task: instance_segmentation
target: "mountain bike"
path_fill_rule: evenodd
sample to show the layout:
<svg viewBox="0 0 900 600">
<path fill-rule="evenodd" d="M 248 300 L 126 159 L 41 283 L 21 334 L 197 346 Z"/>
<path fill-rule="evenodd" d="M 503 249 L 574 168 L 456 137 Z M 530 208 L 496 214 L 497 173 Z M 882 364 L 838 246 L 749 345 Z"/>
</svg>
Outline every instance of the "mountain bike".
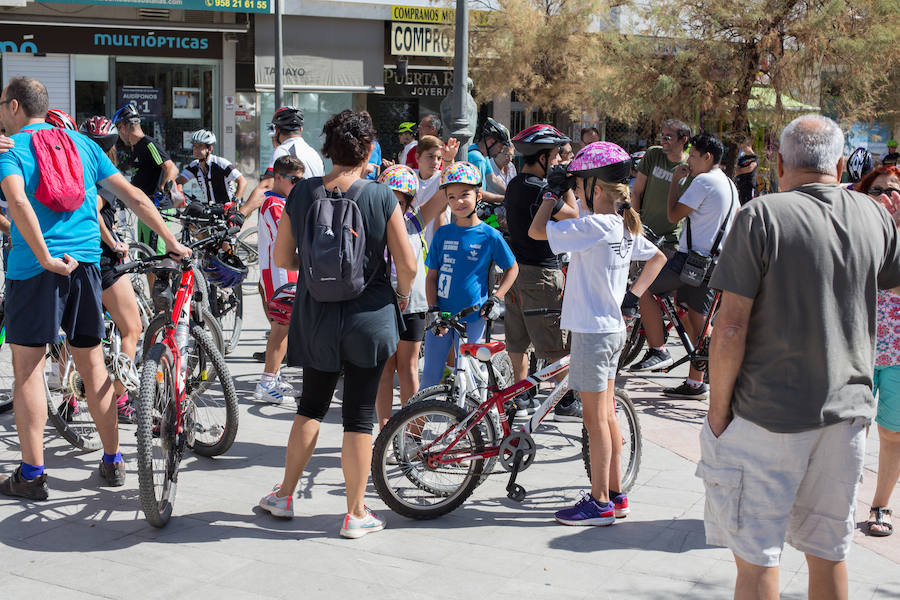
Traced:
<svg viewBox="0 0 900 600">
<path fill-rule="evenodd" d="M 248 269 L 248 275 L 244 282 L 248 283 L 255 283 L 259 281 L 259 275 L 258 234 L 258 226 L 252 226 L 244 229 L 237 237 L 234 252 Z"/>
<path fill-rule="evenodd" d="M 0 292 L 0 413 L 6 412 L 13 409 L 13 393 L 14 379 L 11 352 L 9 347 L 5 339 L 6 332 L 5 315 L 5 301 L 4 296 Z"/>
<path fill-rule="evenodd" d="M 171 517 L 177 488 L 179 467 L 188 448 L 198 455 L 210 457 L 220 455 L 230 448 L 236 436 L 238 425 L 238 404 L 234 385 L 223 356 L 206 330 L 192 321 L 191 301 L 195 299 L 195 285 L 191 258 L 185 258 L 173 266 L 180 272 L 180 284 L 161 338 L 144 355 L 136 410 L 137 424 L 137 456 L 140 502 L 146 518 L 153 526 L 164 527 Z M 115 267 L 120 272 L 147 269 L 157 263 L 175 263 L 168 256 L 162 255 Z M 192 242 L 193 249 L 216 243 L 215 237 Z M 220 384 L 218 388 L 212 389 L 213 378 Z"/>
<path fill-rule="evenodd" d="M 461 344 L 459 353 L 475 358 L 488 372 L 490 397 L 469 410 L 440 398 L 411 402 L 392 417 L 381 431 L 375 443 L 372 468 L 373 482 L 380 497 L 394 512 L 415 519 L 432 519 L 452 511 L 466 500 L 483 479 L 486 462 L 493 457 L 510 475 L 506 488 L 508 498 L 516 501 L 524 501 L 527 491 L 516 482 L 519 474 L 533 464 L 538 449 L 532 434 L 568 390 L 568 377 L 557 383 L 554 378 L 567 372 L 570 358 L 565 357 L 521 381 L 501 390 L 497 389 L 497 378 L 491 358 L 506 349 L 502 342 Z M 641 437 L 639 421 L 631 401 L 623 391 L 616 390 L 616 415 L 623 431 L 622 474 L 623 491 L 629 490 L 634 483 L 640 463 Z M 515 408 L 512 399 L 542 382 L 550 382 L 555 386 L 535 413 L 519 427 L 513 427 Z M 440 318 L 437 326 L 452 329 L 464 337 L 465 326 L 457 315 L 448 319 Z M 493 429 L 490 416 L 491 410 L 497 415 L 502 431 L 501 439 L 485 439 Z"/>
</svg>

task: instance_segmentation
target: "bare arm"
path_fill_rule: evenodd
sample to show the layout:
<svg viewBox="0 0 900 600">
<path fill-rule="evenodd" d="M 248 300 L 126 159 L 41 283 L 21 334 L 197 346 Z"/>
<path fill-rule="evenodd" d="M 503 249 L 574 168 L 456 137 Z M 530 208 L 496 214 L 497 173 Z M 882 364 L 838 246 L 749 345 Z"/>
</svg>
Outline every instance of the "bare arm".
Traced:
<svg viewBox="0 0 900 600">
<path fill-rule="evenodd" d="M 679 183 L 682 179 L 690 174 L 689 168 L 685 165 L 678 165 L 675 170 L 669 186 L 667 201 L 668 206 L 667 211 L 667 218 L 672 223 L 677 223 L 690 214 L 693 209 L 687 205 L 677 202 L 681 195 Z"/>
<path fill-rule="evenodd" d="M 665 254 L 657 249 L 656 255 L 647 261 L 639 276 L 630 287 L 630 291 L 638 297 L 642 296 L 653 282 L 659 273 L 665 265 L 667 261 Z"/>
<path fill-rule="evenodd" d="M 236 179 L 236 189 L 234 197 L 238 202 L 242 201 L 247 185 L 247 179 L 242 175 Z"/>
<path fill-rule="evenodd" d="M 504 195 L 490 192 L 483 190 L 482 193 L 482 201 L 490 203 L 498 204 L 504 202 Z"/>
<path fill-rule="evenodd" d="M 631 195 L 631 201 L 633 208 L 640 213 L 643 194 L 646 188 L 647 176 L 642 173 L 638 172 L 636 176 L 635 181 Z"/>
<path fill-rule="evenodd" d="M 179 172 L 173 161 L 171 159 L 166 161 L 161 165 L 162 170 L 158 189 L 162 189 L 167 181 L 171 181 L 175 182 L 179 176 Z"/>
<path fill-rule="evenodd" d="M 518 264 L 514 262 L 512 266 L 505 270 L 494 295 L 498 298 L 502 299 L 512 286 L 517 277 L 519 270 Z"/>
<path fill-rule="evenodd" d="M 105 206 L 106 202 L 99 194 L 97 197 L 98 221 L 100 231 L 101 241 L 109 247 L 109 248 L 116 249 L 116 244 L 118 240 L 113 236 L 112 232 L 108 229 L 104 220 L 99 211 Z M 125 250 L 127 251 L 127 246 Z"/>
<path fill-rule="evenodd" d="M 265 196 L 265 192 L 272 189 L 274 182 L 274 177 L 269 176 L 263 178 L 253 191 L 247 201 L 241 206 L 240 211 L 247 218 L 262 205 Z"/>
<path fill-rule="evenodd" d="M 754 300 L 727 291 L 723 293 L 710 343 L 710 389 L 708 419 L 713 434 L 718 437 L 725 430 L 732 419 L 731 403 L 736 379 L 745 354 L 747 332 Z"/>
<path fill-rule="evenodd" d="M 448 205 L 447 197 L 443 190 L 438 190 L 429 200 L 419 206 L 418 210 L 422 218 L 424 224 L 429 223 L 437 217 L 443 215 Z"/>
<path fill-rule="evenodd" d="M 286 269 L 290 271 L 298 271 L 300 267 L 300 260 L 297 251 L 297 244 L 292 229 L 289 215 L 284 211 L 279 221 L 275 242 L 274 253 L 275 266 Z"/>
<path fill-rule="evenodd" d="M 544 198 L 535 215 L 529 229 L 528 234 L 530 238 L 537 240 L 542 240 L 546 241 L 548 238 L 546 231 L 546 227 L 556 203 L 556 199 L 550 196 Z"/>
<path fill-rule="evenodd" d="M 506 185 L 503 179 L 494 172 L 490 174 L 492 184 L 497 188 L 503 190 L 504 194 L 506 189 Z M 503 195 L 502 193 L 498 195 Z"/>
<path fill-rule="evenodd" d="M 410 244 L 402 212 L 399 205 L 396 205 L 387 223 L 387 245 L 397 273 L 397 294 L 401 311 L 405 309 L 408 304 L 411 287 L 417 271 L 416 259 Z"/>
<path fill-rule="evenodd" d="M 576 218 L 580 216 L 577 199 L 572 190 L 568 190 L 563 194 L 563 199 L 565 203 L 559 210 L 551 215 L 554 220 L 559 221 Z"/>
<path fill-rule="evenodd" d="M 0 231 L 7 235 L 10 235 L 11 221 L 5 216 L 0 214 Z"/>
<path fill-rule="evenodd" d="M 426 282 L 425 286 L 426 290 L 426 297 L 429 307 L 438 305 L 437 296 L 437 284 L 440 268 L 437 269 L 429 269 L 426 275 Z"/>
</svg>

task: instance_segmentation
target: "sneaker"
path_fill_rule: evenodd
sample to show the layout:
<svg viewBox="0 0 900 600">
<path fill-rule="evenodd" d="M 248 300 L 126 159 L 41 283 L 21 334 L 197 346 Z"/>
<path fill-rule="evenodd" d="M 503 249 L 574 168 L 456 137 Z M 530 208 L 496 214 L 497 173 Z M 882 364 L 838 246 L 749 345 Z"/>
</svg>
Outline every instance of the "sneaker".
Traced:
<svg viewBox="0 0 900 600">
<path fill-rule="evenodd" d="M 101 459 L 99 469 L 99 473 L 101 481 L 101 485 L 112 487 L 119 487 L 124 485 L 126 472 L 124 461 L 119 461 L 112 463 L 107 463 Z"/>
<path fill-rule="evenodd" d="M 268 385 L 266 385 L 261 382 L 257 383 L 254 393 L 255 400 L 259 402 L 264 402 L 272 404 L 282 404 L 285 400 L 285 396 L 277 379 Z"/>
<path fill-rule="evenodd" d="M 570 391 L 561 399 L 554 409 L 553 419 L 557 422 L 582 422 L 582 402 Z"/>
<path fill-rule="evenodd" d="M 296 390 L 288 383 L 283 380 L 280 372 L 276 381 L 279 388 L 283 395 L 291 398 L 295 398 L 297 394 Z"/>
<path fill-rule="evenodd" d="M 291 495 L 280 497 L 276 494 L 280 489 L 280 484 L 274 486 L 273 490 L 259 501 L 258 505 L 262 508 L 270 513 L 274 516 L 288 518 L 293 518 L 294 514 L 293 509 L 293 500 Z"/>
<path fill-rule="evenodd" d="M 258 351 L 260 352 L 255 352 L 252 354 L 252 358 L 258 362 L 263 363 L 265 363 L 266 359 L 266 352 L 264 351 Z"/>
<path fill-rule="evenodd" d="M 119 423 L 127 423 L 132 424 L 136 423 L 136 410 L 133 408 L 129 399 L 124 403 L 120 405 L 117 405 L 117 414 Z"/>
<path fill-rule="evenodd" d="M 515 416 L 517 418 L 523 418 L 534 414 L 541 405 L 540 401 L 533 397 L 529 397 L 523 394 L 517 397 L 515 400 L 516 411 Z"/>
<path fill-rule="evenodd" d="M 635 372 L 652 371 L 660 370 L 670 366 L 675 362 L 668 350 L 658 350 L 650 347 L 646 352 L 641 360 L 630 367 L 629 371 Z"/>
<path fill-rule="evenodd" d="M 80 414 L 81 410 L 78 402 L 75 396 L 70 394 L 71 395 L 66 396 L 64 405 L 58 409 L 60 415 L 67 423 L 71 423 L 76 415 Z"/>
<path fill-rule="evenodd" d="M 0 493 L 9 496 L 14 496 L 39 501 L 48 499 L 49 493 L 47 482 L 47 475 L 44 473 L 32 480 L 26 480 L 21 476 L 21 464 L 11 475 L 0 478 Z"/>
<path fill-rule="evenodd" d="M 555 513 L 555 520 L 563 525 L 582 526 L 608 526 L 615 523 L 615 509 L 612 502 L 601 504 L 590 495 L 582 491 L 582 498 L 571 508 L 560 510 Z"/>
<path fill-rule="evenodd" d="M 363 518 L 357 518 L 348 513 L 345 517 L 340 533 L 342 537 L 353 539 L 359 538 L 369 533 L 380 531 L 385 528 L 385 521 L 379 518 L 376 514 L 366 507 L 366 516 Z"/>
<path fill-rule="evenodd" d="M 614 505 L 615 515 L 616 518 L 625 518 L 630 512 L 627 494 L 621 493 L 612 498 L 611 501 Z"/>
<path fill-rule="evenodd" d="M 668 388 L 663 389 L 662 394 L 665 396 L 674 398 L 697 399 L 705 399 L 708 395 L 708 387 L 705 383 L 699 387 L 694 387 L 685 382 L 682 383 L 682 384 L 676 387 Z"/>
</svg>

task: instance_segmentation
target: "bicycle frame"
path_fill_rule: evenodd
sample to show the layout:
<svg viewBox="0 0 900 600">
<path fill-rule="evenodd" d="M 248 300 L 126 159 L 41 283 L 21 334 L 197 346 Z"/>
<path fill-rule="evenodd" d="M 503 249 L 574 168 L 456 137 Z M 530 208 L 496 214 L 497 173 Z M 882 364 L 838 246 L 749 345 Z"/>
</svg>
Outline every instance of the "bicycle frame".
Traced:
<svg viewBox="0 0 900 600">
<path fill-rule="evenodd" d="M 658 296 L 653 295 L 660 309 L 669 320 L 669 328 L 674 328 L 680 340 L 686 351 L 686 355 L 677 360 L 670 366 L 659 370 L 659 372 L 667 373 L 686 362 L 696 360 L 707 360 L 709 356 L 701 356 L 697 353 L 703 349 L 705 339 L 708 335 L 713 318 L 721 298 L 721 291 L 716 291 L 709 313 L 706 317 L 702 331 L 698 338 L 700 345 L 696 348 L 687 333 L 679 314 L 679 310 L 671 295 Z"/>
<path fill-rule="evenodd" d="M 175 368 L 175 379 L 176 433 L 181 435 L 184 431 L 184 414 L 186 394 L 186 376 L 181 365 L 182 349 L 178 347 L 175 337 L 176 328 L 183 319 L 185 326 L 190 327 L 190 306 L 194 289 L 194 275 L 192 269 L 183 263 L 180 286 L 174 302 L 172 311 L 169 321 L 165 326 L 162 341 L 169 349 L 172 355 Z"/>
</svg>

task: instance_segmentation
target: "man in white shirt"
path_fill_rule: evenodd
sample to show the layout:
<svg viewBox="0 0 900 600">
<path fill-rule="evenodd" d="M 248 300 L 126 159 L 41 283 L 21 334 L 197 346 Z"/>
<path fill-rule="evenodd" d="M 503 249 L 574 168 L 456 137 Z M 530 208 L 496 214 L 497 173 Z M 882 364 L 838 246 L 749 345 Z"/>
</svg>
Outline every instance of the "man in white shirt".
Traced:
<svg viewBox="0 0 900 600">
<path fill-rule="evenodd" d="M 496 177 L 487 181 L 487 189 L 492 192 L 499 194 L 505 194 L 507 184 L 517 175 L 517 171 L 512 161 L 514 154 L 514 150 L 511 144 L 503 146 L 495 156 L 489 159 L 491 167 Z M 502 182 L 502 187 L 498 184 Z"/>
<path fill-rule="evenodd" d="M 288 105 L 275 111 L 270 127 L 270 134 L 277 145 L 274 151 L 266 172 L 261 176 L 261 180 L 245 204 L 241 207 L 240 211 L 245 217 L 249 216 L 262 205 L 266 192 L 272 189 L 274 179 L 273 168 L 274 162 L 282 156 L 292 156 L 301 160 L 305 167 L 303 178 L 319 177 L 324 175 L 324 166 L 321 156 L 302 138 L 303 124 L 303 110 Z"/>
<path fill-rule="evenodd" d="M 630 371 L 656 371 L 672 365 L 674 360 L 666 348 L 662 318 L 660 311 L 652 295 L 675 293 L 679 303 L 688 305 L 688 315 L 684 323 L 687 332 L 695 344 L 700 337 L 715 294 L 708 286 L 710 271 L 700 286 L 690 286 L 681 281 L 680 274 L 690 252 L 715 258 L 739 208 L 738 195 L 735 184 L 717 167 L 725 150 L 722 142 L 712 134 L 702 133 L 692 138 L 687 164 L 676 166 L 668 194 L 668 220 L 673 223 L 687 218 L 679 239 L 678 250 L 640 300 L 640 312 L 648 346 L 648 350 L 641 361 L 631 367 Z M 670 397 L 703 399 L 708 396 L 708 387 L 703 381 L 703 373 L 692 366 L 687 380 L 679 386 L 663 390 L 663 394 Z M 689 175 L 695 178 L 679 198 L 680 181 Z"/>
</svg>

